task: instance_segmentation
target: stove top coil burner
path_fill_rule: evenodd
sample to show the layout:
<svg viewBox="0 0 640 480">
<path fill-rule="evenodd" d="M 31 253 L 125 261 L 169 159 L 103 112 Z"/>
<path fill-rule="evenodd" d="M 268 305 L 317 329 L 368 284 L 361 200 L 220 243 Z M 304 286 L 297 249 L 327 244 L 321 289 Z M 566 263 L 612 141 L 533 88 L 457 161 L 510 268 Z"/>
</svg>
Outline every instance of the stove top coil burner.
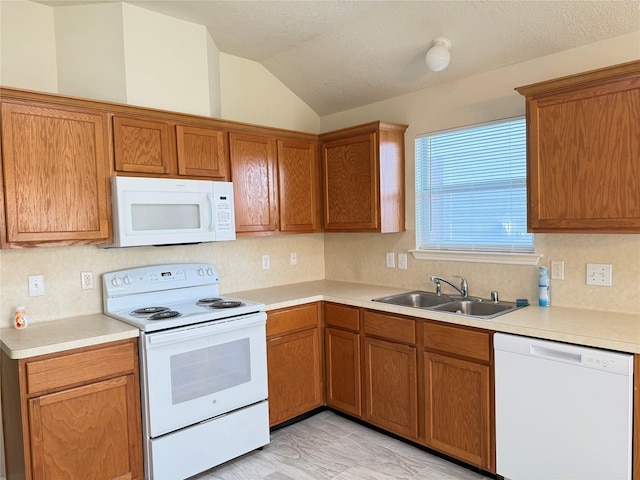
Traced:
<svg viewBox="0 0 640 480">
<path fill-rule="evenodd" d="M 156 306 L 152 307 L 146 307 L 137 309 L 131 312 L 132 315 L 150 315 L 168 311 L 170 309 L 167 307 L 159 307 Z"/>
<path fill-rule="evenodd" d="M 163 312 L 156 313 L 148 317 L 149 320 L 162 320 L 181 316 L 182 315 L 178 312 L 173 310 L 168 310 L 168 309 L 165 311 L 161 311 Z"/>
<path fill-rule="evenodd" d="M 203 306 L 209 306 L 216 302 L 223 300 L 219 297 L 211 297 L 209 298 L 205 298 L 201 299 L 196 302 L 196 305 Z"/>
<path fill-rule="evenodd" d="M 218 300 L 220 301 L 216 301 L 209 305 L 209 307 L 215 309 L 236 308 L 244 305 L 245 304 L 239 301 L 222 300 Z"/>
</svg>

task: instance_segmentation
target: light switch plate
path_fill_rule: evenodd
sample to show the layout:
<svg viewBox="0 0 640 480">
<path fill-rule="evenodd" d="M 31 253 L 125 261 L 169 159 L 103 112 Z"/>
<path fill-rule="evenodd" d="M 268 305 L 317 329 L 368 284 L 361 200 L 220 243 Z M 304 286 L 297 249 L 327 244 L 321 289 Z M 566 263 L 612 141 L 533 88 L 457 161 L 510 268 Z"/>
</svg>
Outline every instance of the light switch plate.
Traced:
<svg viewBox="0 0 640 480">
<path fill-rule="evenodd" d="M 395 254 L 392 252 L 388 252 L 390 253 L 386 253 L 386 267 L 391 268 L 395 268 Z"/>
<path fill-rule="evenodd" d="M 43 275 L 32 275 L 28 277 L 29 295 L 31 297 L 37 296 L 41 296 L 45 295 L 44 283 L 44 279 Z"/>
</svg>

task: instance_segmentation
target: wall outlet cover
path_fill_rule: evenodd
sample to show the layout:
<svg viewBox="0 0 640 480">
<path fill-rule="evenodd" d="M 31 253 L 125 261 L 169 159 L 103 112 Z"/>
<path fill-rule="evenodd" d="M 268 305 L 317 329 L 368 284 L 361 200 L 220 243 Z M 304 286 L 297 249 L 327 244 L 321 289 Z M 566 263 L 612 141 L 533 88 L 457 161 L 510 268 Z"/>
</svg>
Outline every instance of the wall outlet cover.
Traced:
<svg viewBox="0 0 640 480">
<path fill-rule="evenodd" d="M 586 285 L 603 286 L 612 286 L 612 264 L 587 264 L 586 273 Z"/>
<path fill-rule="evenodd" d="M 398 268 L 406 270 L 407 268 L 407 264 L 408 260 L 407 258 L 407 254 L 403 253 L 399 253 L 401 254 L 398 254 Z"/>
<path fill-rule="evenodd" d="M 551 264 L 551 279 L 558 280 L 564 280 L 564 261 L 552 261 Z"/>
</svg>

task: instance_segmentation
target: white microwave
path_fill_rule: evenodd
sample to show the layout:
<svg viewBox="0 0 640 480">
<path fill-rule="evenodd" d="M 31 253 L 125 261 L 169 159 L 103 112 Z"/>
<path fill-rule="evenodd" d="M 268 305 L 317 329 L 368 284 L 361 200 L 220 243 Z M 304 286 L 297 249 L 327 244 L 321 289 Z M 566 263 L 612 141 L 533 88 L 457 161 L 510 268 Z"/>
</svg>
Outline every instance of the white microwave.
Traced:
<svg viewBox="0 0 640 480">
<path fill-rule="evenodd" d="M 201 180 L 186 180 L 178 179 L 116 176 L 111 178 L 113 214 L 113 244 L 105 247 L 126 247 L 148 245 L 186 244 L 230 240 L 235 240 L 235 219 L 232 183 Z"/>
</svg>

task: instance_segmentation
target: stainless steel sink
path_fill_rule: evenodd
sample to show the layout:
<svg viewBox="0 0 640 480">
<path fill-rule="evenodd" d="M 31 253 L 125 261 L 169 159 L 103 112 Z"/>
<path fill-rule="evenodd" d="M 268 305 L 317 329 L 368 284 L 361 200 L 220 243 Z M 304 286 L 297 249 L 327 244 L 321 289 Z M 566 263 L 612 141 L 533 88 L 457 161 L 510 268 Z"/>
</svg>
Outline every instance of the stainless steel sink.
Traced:
<svg viewBox="0 0 640 480">
<path fill-rule="evenodd" d="M 474 301 L 466 300 L 464 301 L 457 301 L 433 307 L 433 311 L 438 311 L 456 313 L 475 317 L 488 318 L 492 318 L 516 309 L 516 303 L 506 302 L 497 303 L 482 301 Z"/>
<path fill-rule="evenodd" d="M 401 306 L 405 306 L 419 308 L 428 308 L 452 302 L 454 300 L 446 295 L 439 295 L 432 293 L 421 291 L 413 291 L 374 299 L 372 301 L 382 302 Z"/>
<path fill-rule="evenodd" d="M 477 297 L 461 299 L 459 296 L 437 295 L 438 294 L 422 291 L 412 291 L 404 293 L 383 297 L 373 299 L 373 301 L 414 308 L 418 308 L 446 313 L 453 313 L 478 318 L 489 319 L 512 311 L 517 308 L 516 304 L 511 302 L 502 302 L 496 303 L 489 301 L 484 301 Z"/>
</svg>

